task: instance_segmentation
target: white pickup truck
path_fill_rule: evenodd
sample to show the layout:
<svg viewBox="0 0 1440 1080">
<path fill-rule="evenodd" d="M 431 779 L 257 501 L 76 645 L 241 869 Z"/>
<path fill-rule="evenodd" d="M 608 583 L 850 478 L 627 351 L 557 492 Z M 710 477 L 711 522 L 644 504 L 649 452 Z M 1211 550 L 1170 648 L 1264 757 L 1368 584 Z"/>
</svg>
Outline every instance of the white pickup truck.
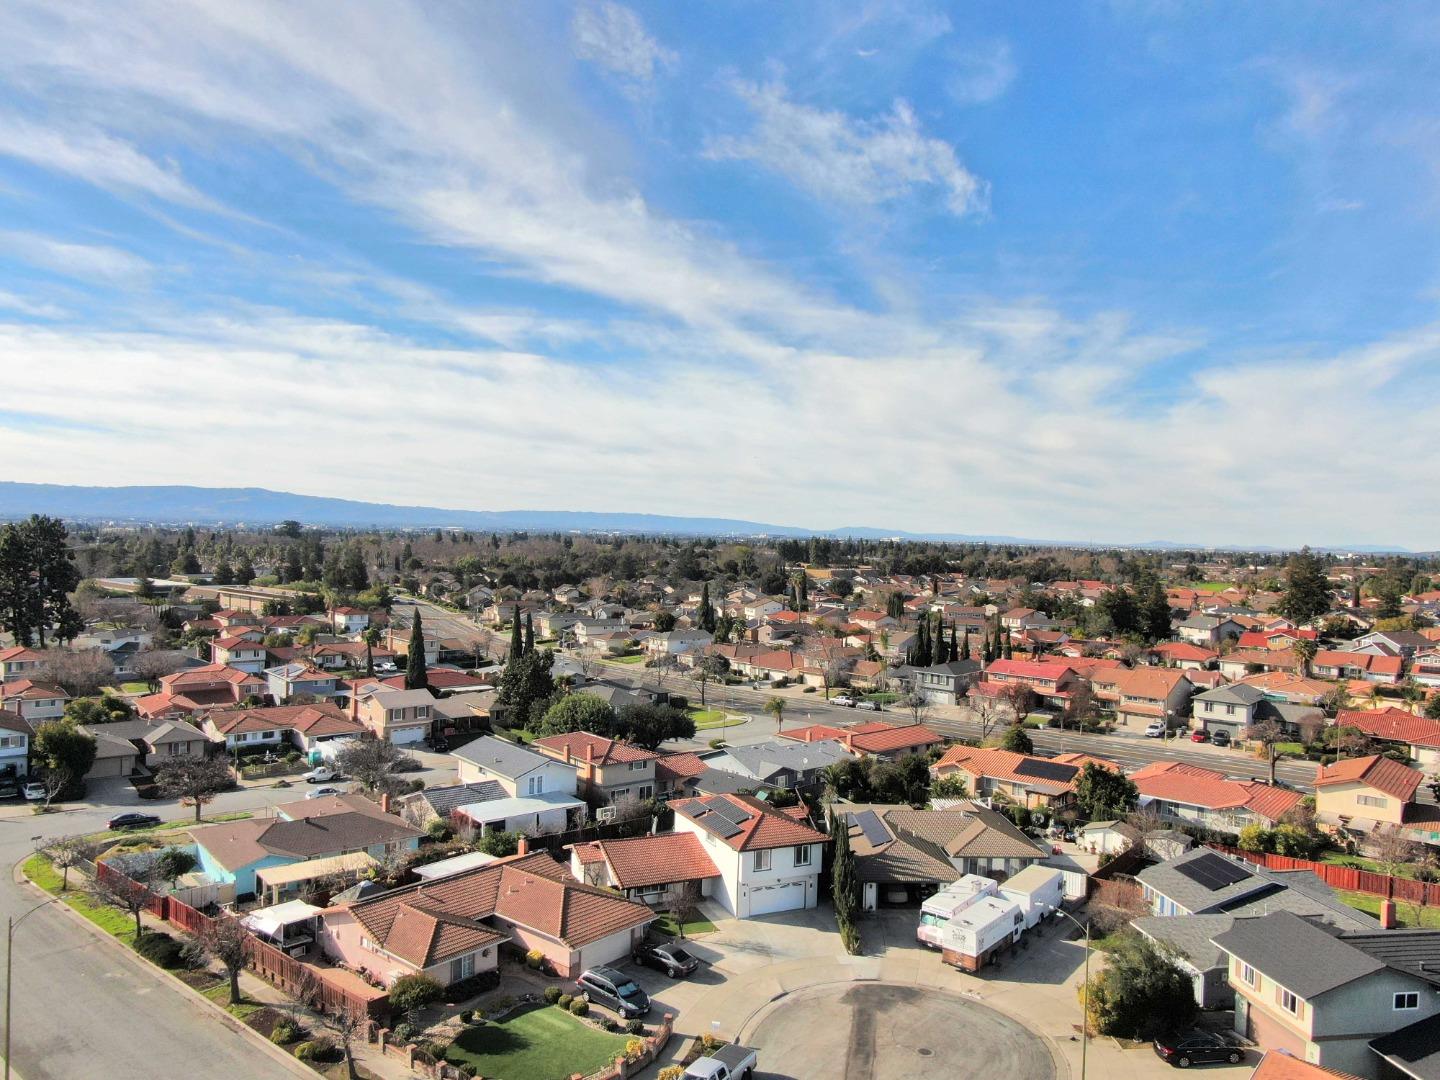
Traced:
<svg viewBox="0 0 1440 1080">
<path fill-rule="evenodd" d="M 725 1044 L 718 1048 L 713 1056 L 699 1058 L 688 1067 L 683 1075 L 683 1080 L 751 1080 L 758 1064 L 756 1051 L 737 1044 Z"/>
<path fill-rule="evenodd" d="M 342 780 L 340 772 L 330 765 L 320 765 L 304 775 L 303 779 L 308 783 L 314 784 Z"/>
</svg>

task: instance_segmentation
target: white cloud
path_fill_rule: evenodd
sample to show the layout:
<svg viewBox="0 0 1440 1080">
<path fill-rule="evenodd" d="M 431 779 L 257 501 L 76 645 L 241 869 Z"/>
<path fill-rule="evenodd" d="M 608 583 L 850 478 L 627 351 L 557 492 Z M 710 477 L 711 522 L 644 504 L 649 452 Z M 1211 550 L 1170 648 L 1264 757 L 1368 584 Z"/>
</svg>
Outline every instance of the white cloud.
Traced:
<svg viewBox="0 0 1440 1080">
<path fill-rule="evenodd" d="M 1009 42 L 997 41 L 956 50 L 950 61 L 950 71 L 945 82 L 947 93 L 960 104 L 984 104 L 1001 97 L 1013 83 L 1018 73 Z"/>
<path fill-rule="evenodd" d="M 985 210 L 988 200 L 987 185 L 962 165 L 953 147 L 942 139 L 925 136 L 909 103 L 896 101 L 891 112 L 870 120 L 794 102 L 780 82 L 757 84 L 737 81 L 733 88 L 754 114 L 755 126 L 747 135 L 714 137 L 706 143 L 706 153 L 711 159 L 753 160 L 817 196 L 851 205 L 872 206 L 888 203 L 927 189 L 938 192 L 946 209 L 957 217 Z"/>
<path fill-rule="evenodd" d="M 63 317 L 66 313 L 64 309 L 56 305 L 44 302 L 38 302 L 11 292 L 0 290 L 0 309 L 11 311 L 34 318 L 55 319 Z"/>
<path fill-rule="evenodd" d="M 155 269 L 151 263 L 140 257 L 112 246 L 72 243 L 37 234 L 14 231 L 0 232 L 0 251 L 32 265 L 73 278 L 115 284 L 134 284 L 149 278 Z"/>
<path fill-rule="evenodd" d="M 613 73 L 640 83 L 649 83 L 658 71 L 674 66 L 679 57 L 649 34 L 640 18 L 633 10 L 611 0 L 595 4 L 585 4 L 576 11 L 571 23 L 571 27 L 576 55 L 582 59 L 590 60 Z"/>
</svg>

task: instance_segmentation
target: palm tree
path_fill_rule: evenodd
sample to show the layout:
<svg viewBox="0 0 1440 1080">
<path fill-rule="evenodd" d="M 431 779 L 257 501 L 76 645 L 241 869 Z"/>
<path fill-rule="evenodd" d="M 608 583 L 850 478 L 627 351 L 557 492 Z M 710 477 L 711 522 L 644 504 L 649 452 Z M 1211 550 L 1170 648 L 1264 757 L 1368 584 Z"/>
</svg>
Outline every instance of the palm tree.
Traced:
<svg viewBox="0 0 1440 1080">
<path fill-rule="evenodd" d="M 783 727 L 783 716 L 786 705 L 785 699 L 778 696 L 772 696 L 766 702 L 764 706 L 764 711 L 774 716 L 777 722 L 777 734 Z"/>
<path fill-rule="evenodd" d="M 1318 651 L 1318 645 L 1314 640 L 1301 638 L 1295 641 L 1292 646 L 1292 650 L 1300 663 L 1302 677 L 1310 678 L 1311 664 Z"/>
</svg>

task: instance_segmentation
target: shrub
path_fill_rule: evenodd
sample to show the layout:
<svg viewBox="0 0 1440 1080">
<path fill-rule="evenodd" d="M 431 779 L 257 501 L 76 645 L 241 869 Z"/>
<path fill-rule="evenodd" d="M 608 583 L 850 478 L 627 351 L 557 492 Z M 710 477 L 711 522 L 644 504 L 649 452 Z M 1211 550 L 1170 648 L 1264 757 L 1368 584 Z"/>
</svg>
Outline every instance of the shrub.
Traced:
<svg viewBox="0 0 1440 1080">
<path fill-rule="evenodd" d="M 543 993 L 544 999 L 548 1004 L 556 1004 L 563 994 L 562 988 L 553 985 L 545 988 Z"/>
<path fill-rule="evenodd" d="M 443 990 L 439 983 L 431 977 L 421 974 L 407 974 L 395 980 L 390 989 L 389 997 L 392 1009 L 403 1013 L 422 1008 L 440 999 Z"/>
<path fill-rule="evenodd" d="M 629 1038 L 625 1045 L 625 1057 L 632 1059 L 637 1058 L 646 1050 L 646 1044 L 641 1038 Z"/>
<path fill-rule="evenodd" d="M 638 1019 L 631 1019 L 624 1026 L 625 1032 L 630 1035 L 641 1035 L 644 1031 L 644 1025 L 642 1021 Z"/>
<path fill-rule="evenodd" d="M 416 1032 L 415 1026 L 407 1022 L 401 1022 L 393 1028 L 391 1034 L 395 1042 L 400 1045 L 405 1045 L 411 1042 Z"/>
<path fill-rule="evenodd" d="M 562 1009 L 568 1009 L 574 999 L 572 995 L 566 993 L 562 993 L 558 997 L 555 1003 Z"/>
<path fill-rule="evenodd" d="M 725 745 L 725 739 L 718 737 L 710 739 L 708 744 L 711 749 L 722 749 Z"/>
<path fill-rule="evenodd" d="M 492 969 L 450 984 L 443 989 L 443 999 L 446 1003 L 455 1004 L 469 999 L 498 986 L 500 979 L 499 969 Z"/>
<path fill-rule="evenodd" d="M 134 943 L 134 948 L 142 957 L 163 968 L 170 969 L 184 966 L 184 947 L 170 935 L 162 932 L 147 932 Z"/>
<path fill-rule="evenodd" d="M 576 998 L 569 1004 L 569 1010 L 571 1014 L 577 1017 L 583 1017 L 587 1015 L 589 1010 L 589 1002 L 583 998 Z"/>
<path fill-rule="evenodd" d="M 682 1067 L 678 1065 L 672 1065 L 661 1069 L 657 1076 L 657 1080 L 683 1080 L 684 1075 L 684 1071 Z"/>
<path fill-rule="evenodd" d="M 297 1059 L 308 1062 L 322 1062 L 331 1060 L 336 1056 L 334 1044 L 327 1038 L 322 1037 L 298 1043 L 294 1048 L 293 1053 Z"/>
<path fill-rule="evenodd" d="M 466 1009 L 459 1012 L 458 1017 L 462 1024 L 471 1024 L 475 1016 L 473 1010 Z"/>
<path fill-rule="evenodd" d="M 427 836 L 432 842 L 445 842 L 452 838 L 453 833 L 450 827 L 443 819 L 437 818 L 429 823 L 426 829 Z"/>
<path fill-rule="evenodd" d="M 293 1042 L 299 1038 L 303 1032 L 299 1025 L 293 1019 L 282 1017 L 273 1026 L 270 1036 L 270 1040 L 277 1045 L 285 1044 Z"/>
<path fill-rule="evenodd" d="M 417 1048 L 420 1052 L 425 1054 L 435 1061 L 443 1061 L 445 1058 L 446 1044 L 431 1040 L 421 1043 Z"/>
<path fill-rule="evenodd" d="M 540 950 L 536 949 L 530 949 L 525 955 L 525 962 L 528 968 L 538 971 L 545 959 L 544 953 Z"/>
<path fill-rule="evenodd" d="M 516 1003 L 516 999 L 510 995 L 500 995 L 486 1003 L 485 1007 L 485 1011 L 492 1015 L 497 1015 L 502 1014 L 513 1008 Z"/>
</svg>

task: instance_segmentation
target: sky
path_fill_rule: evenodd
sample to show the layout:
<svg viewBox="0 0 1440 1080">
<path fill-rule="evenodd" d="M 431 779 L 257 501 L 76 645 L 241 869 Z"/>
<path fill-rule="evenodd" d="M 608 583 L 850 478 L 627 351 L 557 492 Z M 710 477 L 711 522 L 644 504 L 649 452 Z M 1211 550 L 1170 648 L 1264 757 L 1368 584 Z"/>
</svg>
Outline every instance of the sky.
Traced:
<svg viewBox="0 0 1440 1080">
<path fill-rule="evenodd" d="M 1139 0 L 1062 4 L 884 2 L 492 4 L 13 1 L 0 6 L 0 466 L 4 479 L 54 483 L 249 486 L 367 500 L 475 509 L 572 509 L 734 517 L 815 528 L 854 526 L 1111 542 L 1440 546 L 1440 289 L 1440 12 L 1424 5 Z"/>
</svg>

